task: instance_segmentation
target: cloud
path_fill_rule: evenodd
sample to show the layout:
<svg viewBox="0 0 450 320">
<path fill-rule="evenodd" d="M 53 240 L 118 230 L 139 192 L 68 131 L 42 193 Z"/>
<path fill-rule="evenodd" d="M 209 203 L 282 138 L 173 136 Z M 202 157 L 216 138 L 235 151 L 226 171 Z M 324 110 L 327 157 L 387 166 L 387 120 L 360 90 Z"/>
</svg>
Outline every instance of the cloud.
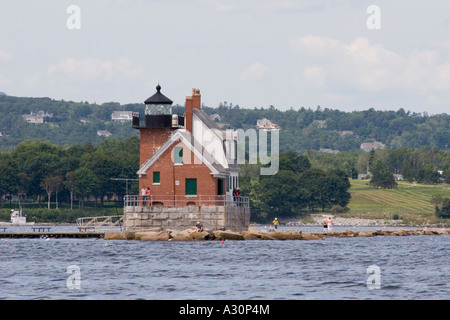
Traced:
<svg viewBox="0 0 450 320">
<path fill-rule="evenodd" d="M 110 81 L 117 77 L 133 77 L 142 74 L 144 71 L 143 67 L 139 66 L 134 66 L 133 62 L 128 58 L 122 57 L 115 61 L 89 58 L 83 58 L 79 59 L 73 58 L 66 58 L 61 60 L 56 64 L 48 66 L 47 75 L 51 77 L 60 74 L 70 78 L 86 81 L 89 80 L 105 80 Z"/>
<path fill-rule="evenodd" d="M 309 83 L 313 86 L 321 87 L 325 85 L 329 89 L 346 87 L 359 89 L 369 92 L 379 92 L 385 90 L 399 90 L 427 95 L 436 92 L 446 92 L 450 86 L 450 63 L 443 61 L 438 51 L 428 50 L 417 50 L 406 54 L 396 53 L 378 44 L 374 44 L 364 37 L 359 37 L 349 44 L 331 38 L 308 35 L 308 36 L 290 39 L 289 44 L 292 49 L 303 56 L 305 60 L 309 59 L 315 62 L 311 65 L 303 66 L 302 76 L 304 81 Z"/>
<path fill-rule="evenodd" d="M 239 79 L 242 81 L 256 81 L 264 79 L 269 72 L 270 69 L 262 64 L 258 62 L 254 62 L 248 67 L 239 75 Z"/>
<path fill-rule="evenodd" d="M 5 63 L 13 61 L 13 55 L 10 53 L 1 49 L 0 50 L 0 61 L 1 63 Z"/>
</svg>

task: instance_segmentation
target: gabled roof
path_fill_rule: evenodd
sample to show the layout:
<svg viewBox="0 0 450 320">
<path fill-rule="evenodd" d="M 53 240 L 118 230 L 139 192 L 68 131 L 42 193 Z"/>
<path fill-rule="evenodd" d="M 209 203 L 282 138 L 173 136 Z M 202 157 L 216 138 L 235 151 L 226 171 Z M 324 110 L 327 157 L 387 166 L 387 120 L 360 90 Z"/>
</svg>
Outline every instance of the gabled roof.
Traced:
<svg viewBox="0 0 450 320">
<path fill-rule="evenodd" d="M 158 105 L 171 104 L 174 102 L 165 96 L 160 92 L 161 88 L 162 87 L 158 84 L 156 88 L 157 92 L 152 96 L 147 99 L 144 103 L 147 104 L 153 104 Z"/>
<path fill-rule="evenodd" d="M 201 159 L 204 164 L 211 170 L 211 174 L 215 176 L 224 177 L 228 174 L 228 170 L 222 165 L 216 162 L 213 156 L 207 151 L 203 147 L 200 142 L 196 141 L 192 134 L 188 131 L 184 129 L 177 129 L 174 133 L 158 151 L 149 159 L 142 165 L 137 173 L 139 175 L 147 174 L 146 172 L 162 155 L 165 152 L 172 146 L 179 141 L 180 141 L 190 149 L 194 154 L 197 158 Z"/>
</svg>

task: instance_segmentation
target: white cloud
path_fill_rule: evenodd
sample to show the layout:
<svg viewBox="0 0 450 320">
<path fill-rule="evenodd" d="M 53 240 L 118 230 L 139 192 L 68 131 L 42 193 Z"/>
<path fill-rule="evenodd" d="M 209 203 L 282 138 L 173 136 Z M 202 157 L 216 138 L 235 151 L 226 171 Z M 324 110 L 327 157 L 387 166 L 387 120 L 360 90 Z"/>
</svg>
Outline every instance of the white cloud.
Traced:
<svg viewBox="0 0 450 320">
<path fill-rule="evenodd" d="M 47 75 L 51 77 L 59 73 L 71 78 L 82 80 L 90 80 L 99 79 L 111 81 L 118 76 L 122 76 L 133 77 L 142 74 L 144 70 L 142 66 L 134 66 L 132 61 L 128 58 L 122 57 L 115 61 L 87 58 L 78 59 L 74 58 L 66 58 L 59 61 L 59 63 L 48 66 Z"/>
<path fill-rule="evenodd" d="M 4 63 L 11 62 L 13 59 L 13 55 L 10 53 L 1 49 L 0 50 L 0 62 Z"/>
<path fill-rule="evenodd" d="M 377 92 L 385 90 L 401 90 L 428 95 L 434 92 L 446 92 L 450 86 L 450 63 L 443 62 L 438 51 L 424 50 L 416 51 L 406 54 L 397 53 L 387 49 L 382 45 L 370 43 L 368 39 L 360 37 L 348 44 L 331 38 L 308 35 L 309 36 L 291 39 L 289 43 L 292 48 L 306 58 L 314 60 L 314 65 L 305 66 L 302 74 L 304 81 L 316 86 L 327 85 L 329 89 L 346 85 L 352 88 L 359 89 L 370 92 Z"/>
<path fill-rule="evenodd" d="M 240 74 L 239 79 L 242 81 L 255 81 L 264 79 L 269 72 L 270 69 L 262 64 L 258 62 L 254 62 L 248 67 Z"/>
</svg>

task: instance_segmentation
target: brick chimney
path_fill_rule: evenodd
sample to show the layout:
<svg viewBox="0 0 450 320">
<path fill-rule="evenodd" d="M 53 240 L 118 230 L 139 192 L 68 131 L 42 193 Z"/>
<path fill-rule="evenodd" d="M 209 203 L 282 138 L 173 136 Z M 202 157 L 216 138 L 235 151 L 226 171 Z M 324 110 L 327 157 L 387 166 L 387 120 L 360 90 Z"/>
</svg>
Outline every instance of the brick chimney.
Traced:
<svg viewBox="0 0 450 320">
<path fill-rule="evenodd" d="M 185 121 L 185 126 L 186 130 L 192 133 L 193 131 L 193 109 L 201 110 L 201 99 L 200 90 L 196 88 L 192 89 L 192 96 L 187 96 L 186 99 Z"/>
</svg>

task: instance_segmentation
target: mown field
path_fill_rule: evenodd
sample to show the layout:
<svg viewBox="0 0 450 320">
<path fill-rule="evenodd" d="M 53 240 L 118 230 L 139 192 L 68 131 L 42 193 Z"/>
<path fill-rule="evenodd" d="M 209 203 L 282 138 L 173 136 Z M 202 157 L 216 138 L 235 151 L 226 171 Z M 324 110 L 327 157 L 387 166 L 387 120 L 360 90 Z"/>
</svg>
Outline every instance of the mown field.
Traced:
<svg viewBox="0 0 450 320">
<path fill-rule="evenodd" d="M 351 210 L 344 216 L 366 218 L 402 219 L 404 223 L 409 224 L 436 223 L 441 221 L 435 216 L 435 206 L 430 202 L 433 195 L 440 194 L 442 198 L 450 198 L 450 185 L 446 184 L 432 185 L 428 185 L 398 181 L 398 187 L 395 189 L 375 189 L 367 184 L 370 181 L 351 180 L 351 188 L 350 190 L 352 197 L 348 206 Z"/>
</svg>

